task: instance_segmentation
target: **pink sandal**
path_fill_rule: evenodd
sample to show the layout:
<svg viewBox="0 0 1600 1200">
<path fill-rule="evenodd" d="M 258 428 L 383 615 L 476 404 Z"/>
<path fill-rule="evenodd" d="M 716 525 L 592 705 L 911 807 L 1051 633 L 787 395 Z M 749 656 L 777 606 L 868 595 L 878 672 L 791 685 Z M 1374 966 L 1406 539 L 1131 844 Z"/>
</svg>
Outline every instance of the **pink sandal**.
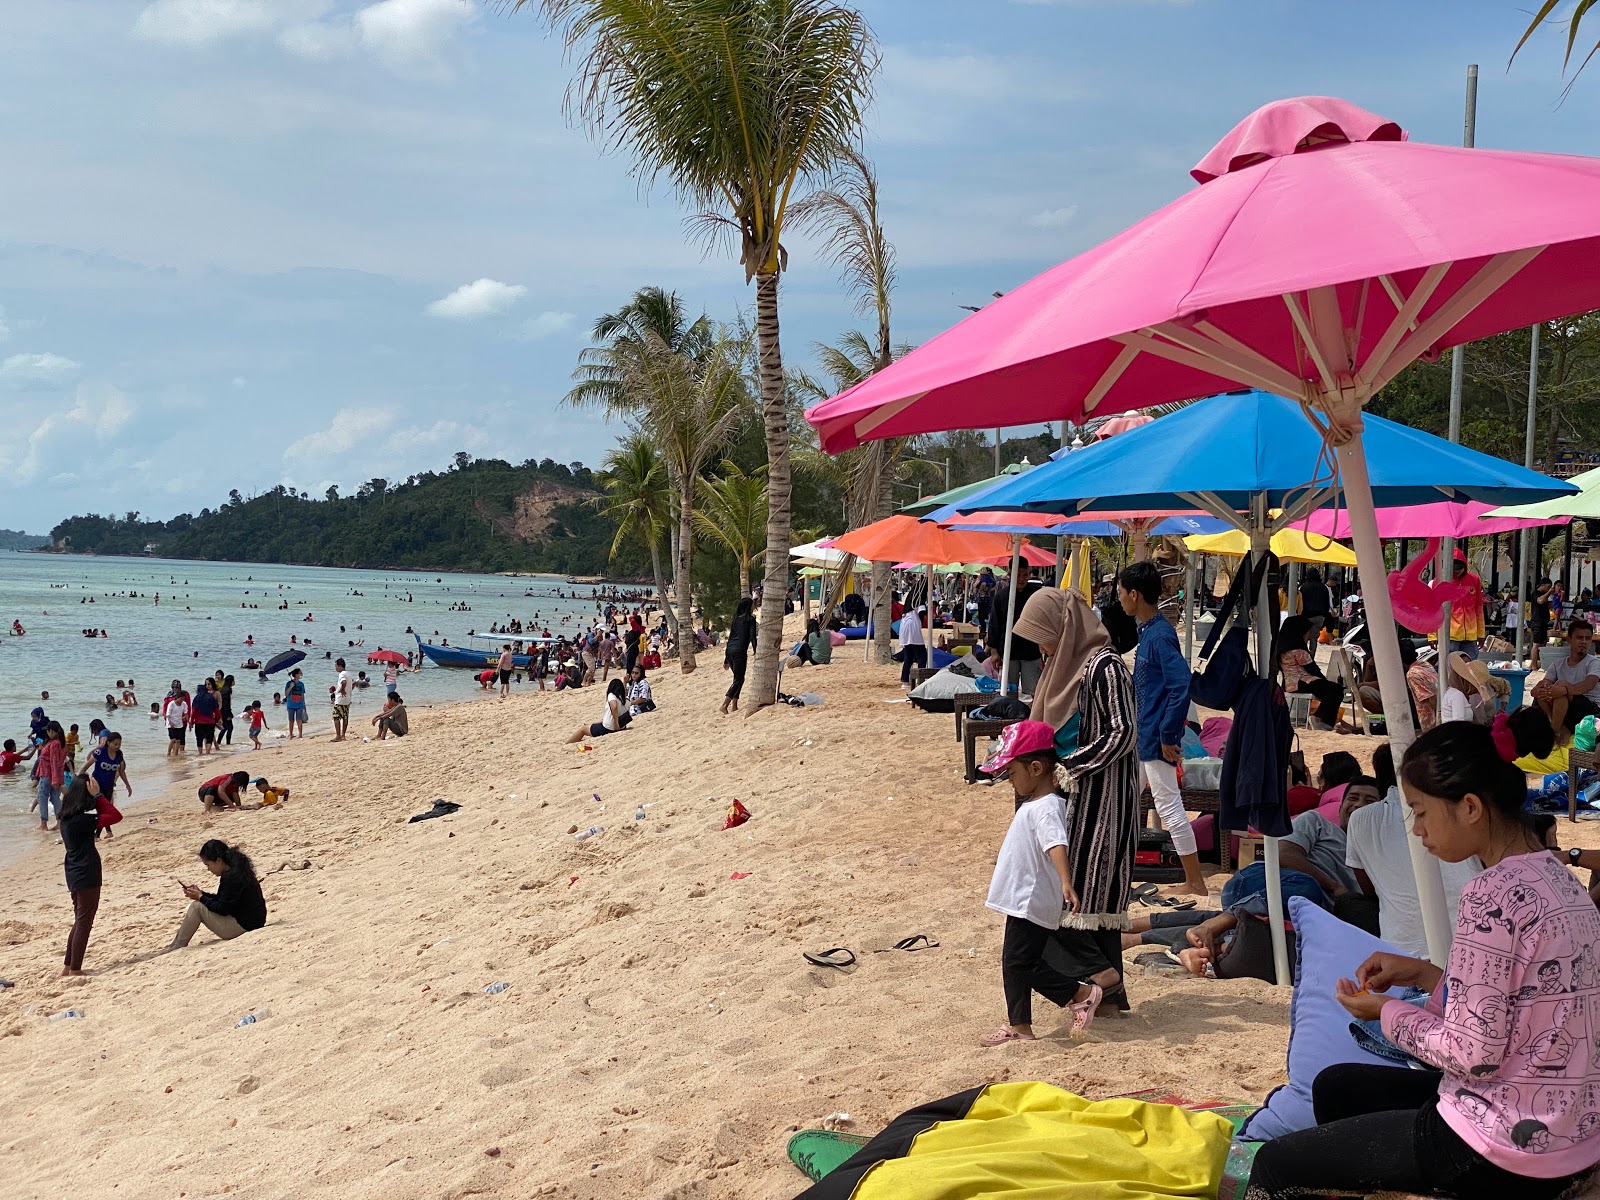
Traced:
<svg viewBox="0 0 1600 1200">
<path fill-rule="evenodd" d="M 1099 985 L 1091 983 L 1088 997 L 1083 1002 L 1075 1002 L 1070 1006 L 1073 1012 L 1072 1025 L 1072 1033 L 1077 1034 L 1086 1031 L 1095 1018 L 1097 1009 L 1103 998 L 1103 990 Z"/>
<path fill-rule="evenodd" d="M 1036 1037 L 1019 1034 L 1006 1025 L 980 1039 L 980 1045 L 991 1047 L 999 1046 L 1013 1041 L 1036 1040 Z"/>
</svg>

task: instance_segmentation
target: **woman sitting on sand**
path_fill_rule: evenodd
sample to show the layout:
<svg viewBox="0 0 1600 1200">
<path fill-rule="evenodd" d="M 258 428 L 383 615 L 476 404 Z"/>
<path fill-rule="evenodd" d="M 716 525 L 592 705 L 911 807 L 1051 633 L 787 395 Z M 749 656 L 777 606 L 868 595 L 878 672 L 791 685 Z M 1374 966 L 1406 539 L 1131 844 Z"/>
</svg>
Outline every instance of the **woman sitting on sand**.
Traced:
<svg viewBox="0 0 1600 1200">
<path fill-rule="evenodd" d="M 1265 1200 L 1328 1194 L 1410 1193 L 1487 1200 L 1543 1200 L 1561 1195 L 1600 1162 L 1600 1069 L 1591 1052 L 1591 1010 L 1599 991 L 1600 913 L 1569 867 L 1549 853 L 1524 806 L 1527 780 L 1514 759 L 1535 748 L 1524 738 L 1530 731 L 1499 716 L 1490 727 L 1450 721 L 1421 736 L 1406 752 L 1399 774 L 1415 832 L 1432 856 L 1456 864 L 1477 856 L 1486 869 L 1463 888 L 1458 904 L 1454 939 L 1445 968 L 1397 954 L 1376 952 L 1336 986 L 1336 998 L 1356 1021 L 1379 1021 L 1385 1038 L 1430 1069 L 1339 1063 L 1321 1070 L 1311 1085 L 1317 1126 L 1264 1143 L 1254 1161 L 1247 1195 Z M 1420 1008 L 1389 992 L 1412 986 L 1432 994 Z"/>
<path fill-rule="evenodd" d="M 607 686 L 605 711 L 601 721 L 587 725 L 579 726 L 567 740 L 568 744 L 581 742 L 586 737 L 598 738 L 624 728 L 627 718 L 625 688 L 622 679 L 612 679 Z"/>
<path fill-rule="evenodd" d="M 389 736 L 400 737 L 406 736 L 410 730 L 404 702 L 398 692 L 391 692 L 386 696 L 385 705 L 382 711 L 371 719 L 371 724 L 377 728 L 379 740 L 386 740 Z"/>
<path fill-rule="evenodd" d="M 238 846 L 230 846 L 218 839 L 209 839 L 200 848 L 199 857 L 205 867 L 219 881 L 216 893 L 204 893 L 194 884 L 181 884 L 183 892 L 191 901 L 169 949 L 187 946 L 201 924 L 223 940 L 230 940 L 265 925 L 267 913 L 265 899 L 249 858 Z"/>
</svg>

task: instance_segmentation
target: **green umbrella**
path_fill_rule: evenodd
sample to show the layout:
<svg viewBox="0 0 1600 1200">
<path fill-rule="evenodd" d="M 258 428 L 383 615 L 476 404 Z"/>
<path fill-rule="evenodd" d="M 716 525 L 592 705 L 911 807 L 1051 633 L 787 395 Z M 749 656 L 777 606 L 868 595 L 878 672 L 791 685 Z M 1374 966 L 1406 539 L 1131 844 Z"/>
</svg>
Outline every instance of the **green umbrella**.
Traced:
<svg viewBox="0 0 1600 1200">
<path fill-rule="evenodd" d="M 1553 499 L 1525 504 L 1497 507 L 1483 514 L 1483 518 L 1504 517 L 1527 519 L 1551 519 L 1567 517 L 1583 519 L 1600 519 L 1600 467 L 1571 477 L 1566 482 L 1581 489 L 1578 493 L 1560 496 Z"/>
<path fill-rule="evenodd" d="M 937 495 L 923 498 L 899 510 L 904 515 L 923 516 L 947 505 L 955 503 L 986 488 L 993 486 L 1006 479 L 1032 469 L 1033 465 L 1025 459 L 1003 469 L 999 475 L 948 490 Z"/>
</svg>

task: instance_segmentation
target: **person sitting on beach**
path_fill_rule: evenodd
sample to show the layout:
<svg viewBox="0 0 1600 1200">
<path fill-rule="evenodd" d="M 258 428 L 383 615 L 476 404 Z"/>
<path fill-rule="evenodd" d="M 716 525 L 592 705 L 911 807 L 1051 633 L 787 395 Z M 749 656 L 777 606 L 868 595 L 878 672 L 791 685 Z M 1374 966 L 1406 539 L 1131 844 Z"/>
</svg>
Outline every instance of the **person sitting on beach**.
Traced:
<svg viewBox="0 0 1600 1200">
<path fill-rule="evenodd" d="M 397 691 L 387 694 L 383 710 L 371 719 L 371 724 L 377 728 L 379 740 L 384 740 L 391 735 L 398 738 L 406 736 L 409 731 L 408 719 L 404 702 Z"/>
<path fill-rule="evenodd" d="M 1036 991 L 1059 1007 L 1071 1009 L 1073 1033 L 1088 1028 L 1104 993 L 1096 981 L 1071 979 L 1046 962 L 1045 951 L 1058 936 L 1062 915 L 1078 911 L 1080 901 L 1072 885 L 1068 863 L 1065 801 L 1056 786 L 1055 729 L 1043 721 L 1020 721 L 1004 729 L 997 750 L 980 768 L 990 776 L 1004 775 L 1013 791 L 1017 807 L 998 855 L 985 906 L 1006 917 L 1002 955 L 1002 980 L 1008 1022 L 980 1040 L 983 1045 L 996 1046 L 1015 1041 L 1033 1040 L 1032 994 Z"/>
<path fill-rule="evenodd" d="M 567 740 L 567 744 L 580 743 L 587 737 L 598 738 L 623 729 L 628 721 L 625 688 L 622 679 L 612 679 L 607 686 L 604 716 L 599 722 L 579 726 Z"/>
<path fill-rule="evenodd" d="M 1600 1065 L 1590 1051 L 1586 1013 L 1597 991 L 1600 913 L 1573 873 L 1547 851 L 1525 808 L 1526 778 L 1514 761 L 1526 748 L 1507 722 L 1487 726 L 1451 721 L 1423 735 L 1406 751 L 1400 773 L 1415 832 L 1433 856 L 1451 863 L 1478 857 L 1487 868 L 1462 891 L 1446 967 L 1385 951 L 1372 955 L 1336 986 L 1336 998 L 1356 1021 L 1380 1021 L 1383 1037 L 1429 1069 L 1338 1062 L 1321 1070 L 1311 1085 L 1317 1127 L 1280 1136 L 1260 1146 L 1246 1192 L 1263 1200 L 1385 1192 L 1546 1200 L 1562 1195 L 1600 1162 Z M 1385 993 L 1408 986 L 1431 994 L 1422 1008 Z"/>
<path fill-rule="evenodd" d="M 220 775 L 208 780 L 199 787 L 198 794 L 204 807 L 208 811 L 242 807 L 241 790 L 248 785 L 250 777 L 246 771 L 236 771 L 229 774 Z"/>
<path fill-rule="evenodd" d="M 1281 670 L 1283 690 L 1288 694 L 1309 694 L 1315 703 L 1315 709 L 1308 722 L 1312 730 L 1329 731 L 1338 728 L 1340 732 L 1353 732 L 1352 728 L 1342 723 L 1339 718 L 1340 707 L 1344 697 L 1344 684 L 1324 676 L 1314 657 L 1314 634 L 1308 619 L 1295 615 L 1285 619 L 1280 629 L 1277 644 L 1277 659 Z"/>
<path fill-rule="evenodd" d="M 266 903 L 250 859 L 238 846 L 231 846 L 219 839 L 209 839 L 199 850 L 200 861 L 218 881 L 216 893 L 202 892 L 197 885 L 181 884 L 183 893 L 191 901 L 168 950 L 186 947 L 202 924 L 220 939 L 229 940 L 264 926 L 267 914 Z"/>
<path fill-rule="evenodd" d="M 250 780 L 251 784 L 262 795 L 258 807 L 270 807 L 288 800 L 290 795 L 290 788 L 271 785 L 265 776 Z"/>
<path fill-rule="evenodd" d="M 1532 685 L 1531 698 L 1545 713 L 1553 728 L 1574 727 L 1583 716 L 1600 714 L 1600 657 L 1592 653 L 1593 627 L 1587 620 L 1575 619 L 1567 627 L 1568 654 L 1548 667 L 1539 683 Z M 1568 708 L 1576 711 L 1569 717 Z"/>
<path fill-rule="evenodd" d="M 655 711 L 656 707 L 651 687 L 643 667 L 636 665 L 630 673 L 627 700 L 629 716 L 634 716 Z"/>
</svg>

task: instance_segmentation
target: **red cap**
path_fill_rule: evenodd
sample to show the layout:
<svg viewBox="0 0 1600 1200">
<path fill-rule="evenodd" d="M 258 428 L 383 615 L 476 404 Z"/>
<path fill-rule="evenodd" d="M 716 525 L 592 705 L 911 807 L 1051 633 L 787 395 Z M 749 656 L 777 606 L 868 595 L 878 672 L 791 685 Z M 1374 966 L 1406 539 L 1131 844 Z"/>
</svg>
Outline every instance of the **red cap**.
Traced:
<svg viewBox="0 0 1600 1200">
<path fill-rule="evenodd" d="M 1049 750 L 1053 751 L 1055 747 L 1055 729 L 1046 722 L 1029 720 L 1018 722 L 1006 727 L 1000 735 L 998 748 L 979 768 L 986 774 L 997 774 L 1005 770 L 1012 760 L 1020 756 Z"/>
</svg>

